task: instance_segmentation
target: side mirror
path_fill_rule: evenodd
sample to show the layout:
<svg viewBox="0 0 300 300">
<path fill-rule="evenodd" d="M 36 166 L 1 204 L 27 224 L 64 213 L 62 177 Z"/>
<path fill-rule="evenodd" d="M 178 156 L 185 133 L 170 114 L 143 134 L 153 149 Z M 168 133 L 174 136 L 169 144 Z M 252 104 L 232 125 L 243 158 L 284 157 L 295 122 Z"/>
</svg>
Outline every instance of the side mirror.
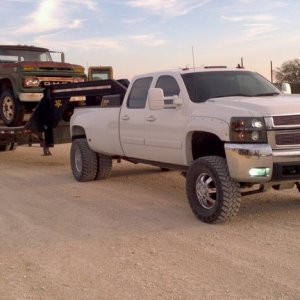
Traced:
<svg viewBox="0 0 300 300">
<path fill-rule="evenodd" d="M 164 94 L 162 89 L 160 88 L 150 88 L 148 92 L 148 98 L 149 106 L 151 110 L 160 110 L 164 108 Z"/>
<path fill-rule="evenodd" d="M 290 94 L 292 93 L 291 89 L 291 85 L 288 83 L 282 83 L 282 85 L 281 90 L 286 94 Z"/>
</svg>

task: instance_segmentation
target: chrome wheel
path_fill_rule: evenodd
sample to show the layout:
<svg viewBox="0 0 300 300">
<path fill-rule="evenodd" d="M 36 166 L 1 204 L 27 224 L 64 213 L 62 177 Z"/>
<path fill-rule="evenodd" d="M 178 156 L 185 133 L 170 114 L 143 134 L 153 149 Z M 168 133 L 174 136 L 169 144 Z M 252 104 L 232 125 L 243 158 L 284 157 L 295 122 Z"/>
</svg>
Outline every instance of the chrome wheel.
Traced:
<svg viewBox="0 0 300 300">
<path fill-rule="evenodd" d="M 205 173 L 201 173 L 198 177 L 196 181 L 196 194 L 200 205 L 206 209 L 212 209 L 216 204 L 216 197 L 217 193 L 215 184 L 213 178 L 209 175 Z"/>
<path fill-rule="evenodd" d="M 14 118 L 15 112 L 15 104 L 13 100 L 10 96 L 5 96 L 2 103 L 2 109 L 4 117 L 9 121 L 10 121 Z"/>
<path fill-rule="evenodd" d="M 12 90 L 4 90 L 1 95 L 0 100 L 0 117 L 5 125 L 8 126 L 19 126 L 23 124 L 25 109 L 25 108 L 24 104 L 20 102 L 21 101 L 16 98 L 15 98 Z"/>
<path fill-rule="evenodd" d="M 215 223 L 222 222 L 236 215 L 239 209 L 241 200 L 241 196 L 239 183 L 235 182 L 231 177 L 228 169 L 226 159 L 218 156 L 207 156 L 196 159 L 188 169 L 186 183 L 187 196 L 192 210 L 199 219 L 207 223 Z"/>
</svg>

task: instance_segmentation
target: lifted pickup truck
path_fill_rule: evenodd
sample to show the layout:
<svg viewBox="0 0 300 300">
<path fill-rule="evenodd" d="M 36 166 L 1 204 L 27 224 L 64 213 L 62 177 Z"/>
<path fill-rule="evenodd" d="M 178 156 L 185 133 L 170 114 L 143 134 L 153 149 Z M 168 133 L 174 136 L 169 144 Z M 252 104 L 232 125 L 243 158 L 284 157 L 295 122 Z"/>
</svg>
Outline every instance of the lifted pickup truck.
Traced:
<svg viewBox="0 0 300 300">
<path fill-rule="evenodd" d="M 73 175 L 77 181 L 87 181 L 106 178 L 111 174 L 112 159 L 123 159 L 135 163 L 145 163 L 155 165 L 165 169 L 173 169 L 181 171 L 186 177 L 186 191 L 188 200 L 192 210 L 199 219 L 208 223 L 217 223 L 235 216 L 239 209 L 242 195 L 264 192 L 266 188 L 271 187 L 277 190 L 287 188 L 300 187 L 300 98 L 285 95 L 259 74 L 241 69 L 204 68 L 189 70 L 178 70 L 152 73 L 135 77 L 129 86 L 124 99 L 114 95 L 123 104 L 118 107 L 108 107 L 113 95 L 102 100 L 106 107 L 77 108 L 71 118 L 70 125 L 72 144 L 70 156 Z"/>
<path fill-rule="evenodd" d="M 61 62 L 54 62 L 51 56 L 51 52 L 47 49 L 38 47 L 17 45 L 0 45 L 0 117 L 6 126 L 18 126 L 23 124 L 24 113 L 31 113 L 43 96 L 43 92 L 44 88 L 52 84 L 80 82 L 85 81 L 84 69 L 82 66 L 66 63 L 64 61 L 64 55 L 62 54 Z"/>
</svg>

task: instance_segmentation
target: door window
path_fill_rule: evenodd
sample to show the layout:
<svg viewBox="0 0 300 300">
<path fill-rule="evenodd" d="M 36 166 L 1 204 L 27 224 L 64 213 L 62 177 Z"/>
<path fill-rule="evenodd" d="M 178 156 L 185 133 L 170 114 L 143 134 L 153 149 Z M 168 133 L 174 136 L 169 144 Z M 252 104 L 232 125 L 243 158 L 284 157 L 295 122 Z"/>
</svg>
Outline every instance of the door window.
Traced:
<svg viewBox="0 0 300 300">
<path fill-rule="evenodd" d="M 136 80 L 133 85 L 129 96 L 127 104 L 128 108 L 145 108 L 147 98 L 149 89 L 152 81 L 152 77 L 144 77 L 146 78 L 141 78 Z"/>
<path fill-rule="evenodd" d="M 180 89 L 176 80 L 174 77 L 168 75 L 164 75 L 159 77 L 156 84 L 156 88 L 160 88 L 163 89 L 165 98 L 166 97 L 169 97 L 177 95 L 178 96 L 180 92 Z"/>
</svg>

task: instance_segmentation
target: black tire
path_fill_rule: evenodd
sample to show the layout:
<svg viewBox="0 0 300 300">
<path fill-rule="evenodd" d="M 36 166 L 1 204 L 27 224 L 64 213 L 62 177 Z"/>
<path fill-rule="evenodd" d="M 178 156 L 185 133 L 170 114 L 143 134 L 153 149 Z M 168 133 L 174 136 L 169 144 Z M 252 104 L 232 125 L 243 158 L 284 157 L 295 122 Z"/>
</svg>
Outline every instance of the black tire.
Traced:
<svg viewBox="0 0 300 300">
<path fill-rule="evenodd" d="M 98 171 L 96 179 L 101 180 L 110 177 L 112 168 L 112 158 L 106 155 L 98 153 L 97 155 L 98 161 Z"/>
<path fill-rule="evenodd" d="M 17 126 L 22 125 L 24 118 L 24 114 L 25 110 L 24 106 L 19 100 L 15 98 L 12 91 L 11 90 L 7 90 L 2 93 L 2 94 L 0 98 L 0 116 L 6 126 Z"/>
<path fill-rule="evenodd" d="M 10 151 L 9 150 L 10 146 L 9 145 L 5 145 L 1 144 L 0 147 L 0 152 Z"/>
<path fill-rule="evenodd" d="M 15 150 L 17 148 L 17 144 L 15 143 L 7 143 L 9 144 L 1 145 L 0 146 L 0 152 L 11 151 Z"/>
<path fill-rule="evenodd" d="M 95 180 L 97 174 L 98 166 L 97 153 L 91 150 L 86 140 L 87 139 L 77 139 L 73 141 L 71 147 L 70 156 L 71 168 L 74 176 L 77 181 L 83 182 Z"/>
<path fill-rule="evenodd" d="M 186 182 L 186 190 L 189 203 L 192 210 L 197 217 L 202 221 L 208 223 L 217 223 L 222 222 L 236 215 L 239 211 L 241 200 L 241 196 L 239 184 L 230 177 L 226 161 L 224 158 L 217 156 L 208 156 L 195 160 L 194 162 L 188 170 Z"/>
<path fill-rule="evenodd" d="M 10 143 L 9 151 L 13 151 L 16 150 L 17 146 L 17 143 L 11 142 L 13 143 Z"/>
</svg>

